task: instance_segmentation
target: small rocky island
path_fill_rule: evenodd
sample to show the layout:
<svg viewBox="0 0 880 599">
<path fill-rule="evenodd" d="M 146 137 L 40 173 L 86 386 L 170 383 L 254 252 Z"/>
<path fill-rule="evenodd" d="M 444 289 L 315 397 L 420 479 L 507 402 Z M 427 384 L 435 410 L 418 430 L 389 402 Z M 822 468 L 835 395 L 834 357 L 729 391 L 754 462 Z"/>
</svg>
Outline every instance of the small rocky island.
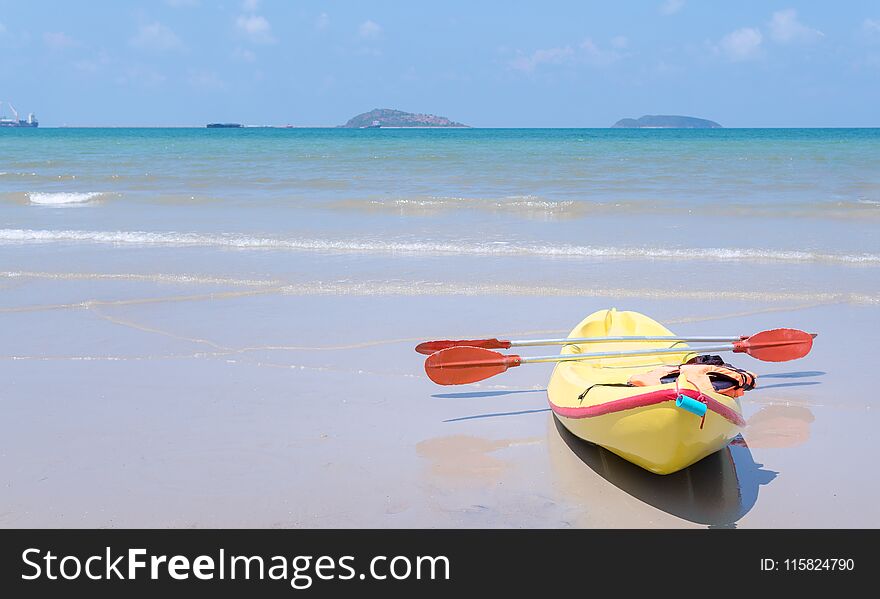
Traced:
<svg viewBox="0 0 880 599">
<path fill-rule="evenodd" d="M 360 114 L 352 118 L 342 127 L 349 128 L 410 127 L 434 127 L 461 128 L 469 126 L 451 120 L 445 117 L 426 114 L 419 114 L 390 109 L 376 109 Z"/>
<path fill-rule="evenodd" d="M 719 123 L 709 120 L 686 116 L 670 115 L 645 115 L 638 119 L 626 118 L 619 120 L 611 128 L 697 128 L 701 129 L 710 128 L 723 128 Z"/>
</svg>

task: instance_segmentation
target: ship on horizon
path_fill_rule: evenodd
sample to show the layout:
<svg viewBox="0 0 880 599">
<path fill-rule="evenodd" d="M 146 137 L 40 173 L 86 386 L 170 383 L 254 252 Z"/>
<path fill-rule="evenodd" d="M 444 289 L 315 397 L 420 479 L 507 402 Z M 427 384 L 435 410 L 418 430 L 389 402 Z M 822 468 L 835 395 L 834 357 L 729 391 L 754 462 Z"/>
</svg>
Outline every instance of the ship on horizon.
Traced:
<svg viewBox="0 0 880 599">
<path fill-rule="evenodd" d="M 21 127 L 28 128 L 35 128 L 39 126 L 39 123 L 34 113 L 29 113 L 26 120 L 19 119 L 19 114 L 11 102 L 6 102 L 10 109 L 14 117 L 10 118 L 4 117 L 1 110 L 0 113 L 0 127 L 5 128 L 17 128 Z M 2 102 L 0 102 L 0 109 L 2 109 Z"/>
</svg>

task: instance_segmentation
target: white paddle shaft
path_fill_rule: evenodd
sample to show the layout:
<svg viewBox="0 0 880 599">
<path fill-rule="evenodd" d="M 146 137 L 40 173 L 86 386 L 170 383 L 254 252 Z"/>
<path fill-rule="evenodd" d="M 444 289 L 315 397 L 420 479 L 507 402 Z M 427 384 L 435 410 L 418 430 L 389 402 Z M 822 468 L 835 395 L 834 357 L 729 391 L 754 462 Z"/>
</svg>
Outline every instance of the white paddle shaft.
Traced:
<svg viewBox="0 0 880 599">
<path fill-rule="evenodd" d="M 566 354 L 550 356 L 528 357 L 520 357 L 520 363 L 556 362 L 608 358 L 639 356 L 649 355 L 672 354 L 687 354 L 701 352 L 716 351 L 720 352 L 725 351 L 732 351 L 736 348 L 734 344 L 721 345 L 696 348 L 665 348 L 625 351 L 596 352 L 583 354 Z"/>
<path fill-rule="evenodd" d="M 668 336 L 617 336 L 615 337 L 597 337 L 575 338 L 542 339 L 522 340 L 510 340 L 511 347 L 521 347 L 551 345 L 561 345 L 606 342 L 654 341 L 674 341 L 704 343 L 709 342 L 728 342 L 741 340 L 742 336 L 700 336 L 690 337 Z"/>
</svg>

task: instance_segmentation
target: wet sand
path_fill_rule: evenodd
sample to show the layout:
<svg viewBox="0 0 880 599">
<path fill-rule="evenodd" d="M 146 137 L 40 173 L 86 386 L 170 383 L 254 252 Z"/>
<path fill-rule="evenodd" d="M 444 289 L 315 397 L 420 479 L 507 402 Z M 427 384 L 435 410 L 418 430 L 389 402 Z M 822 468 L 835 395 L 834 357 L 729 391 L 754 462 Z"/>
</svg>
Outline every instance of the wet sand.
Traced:
<svg viewBox="0 0 880 599">
<path fill-rule="evenodd" d="M 0 398 L 0 526 L 5 527 L 777 527 L 880 527 L 880 487 L 875 474 L 875 432 L 880 424 L 873 386 L 863 377 L 872 370 L 880 313 L 877 305 L 734 299 L 707 301 L 638 298 L 418 295 L 399 293 L 368 295 L 304 294 L 206 281 L 6 277 L 0 280 L 0 376 L 5 383 Z M 424 376 L 421 357 L 411 349 L 418 340 L 440 337 L 564 333 L 591 311 L 609 307 L 642 311 L 681 333 L 704 334 L 750 333 L 782 325 L 819 332 L 812 355 L 795 362 L 769 365 L 739 355 L 728 359 L 760 374 L 759 387 L 742 398 L 748 425 L 741 441 L 678 474 L 659 478 L 564 432 L 547 409 L 545 388 L 552 366 L 528 365 L 479 384 L 452 388 L 437 387 Z"/>
</svg>

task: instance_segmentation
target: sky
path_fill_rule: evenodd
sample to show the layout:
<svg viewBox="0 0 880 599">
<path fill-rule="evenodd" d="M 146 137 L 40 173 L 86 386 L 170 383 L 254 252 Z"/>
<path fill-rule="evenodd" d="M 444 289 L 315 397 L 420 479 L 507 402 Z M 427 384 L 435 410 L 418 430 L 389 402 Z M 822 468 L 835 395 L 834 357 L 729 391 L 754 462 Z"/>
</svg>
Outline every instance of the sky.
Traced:
<svg viewBox="0 0 880 599">
<path fill-rule="evenodd" d="M 748 0 L 721 3 L 692 0 L 489 2 L 446 0 L 442 2 L 244 0 L 0 1 L 0 100 L 6 116 L 10 100 L 23 116 L 34 111 L 43 126 L 201 126 L 210 121 L 229 121 L 260 125 L 339 125 L 356 114 L 380 107 L 441 115 L 477 127 L 608 127 L 620 118 L 654 114 L 679 114 L 713 119 L 728 127 L 880 127 L 880 2 L 855 0 L 845 2 Z"/>
</svg>

